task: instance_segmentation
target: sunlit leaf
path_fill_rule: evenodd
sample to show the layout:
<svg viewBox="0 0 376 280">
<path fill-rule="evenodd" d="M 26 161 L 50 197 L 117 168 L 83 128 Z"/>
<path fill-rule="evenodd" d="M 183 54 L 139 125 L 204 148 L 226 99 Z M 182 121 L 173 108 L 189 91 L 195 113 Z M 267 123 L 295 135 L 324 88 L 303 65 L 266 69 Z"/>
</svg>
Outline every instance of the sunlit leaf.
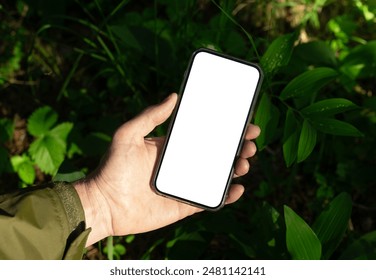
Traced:
<svg viewBox="0 0 376 280">
<path fill-rule="evenodd" d="M 40 108 L 33 112 L 33 114 L 29 117 L 28 122 L 27 128 L 29 133 L 35 137 L 40 136 L 45 133 L 49 131 L 54 125 L 57 121 L 58 117 L 58 114 L 48 106 L 45 106 Z"/>
<path fill-rule="evenodd" d="M 287 65 L 290 59 L 293 49 L 294 44 L 297 38 L 298 33 L 296 31 L 295 33 L 284 35 L 279 37 L 273 41 L 264 54 L 261 59 L 260 63 L 266 75 L 275 73 L 278 69 L 282 67 Z"/>
<path fill-rule="evenodd" d="M 68 122 L 66 122 L 58 125 L 49 131 L 49 135 L 50 135 L 56 138 L 66 141 L 68 135 L 72 129 L 73 128 L 73 124 Z"/>
<path fill-rule="evenodd" d="M 126 247 L 124 245 L 120 244 L 115 244 L 114 249 L 114 250 L 118 256 L 125 255 L 126 251 Z"/>
<path fill-rule="evenodd" d="M 125 238 L 125 242 L 129 244 L 133 242 L 135 239 L 135 235 L 133 234 L 129 234 L 131 235 L 127 235 Z"/>
<path fill-rule="evenodd" d="M 286 227 L 286 244 L 289 252 L 293 259 L 298 260 L 317 260 L 321 258 L 321 244 L 319 240 L 314 232 L 302 218 L 298 215 L 290 208 L 288 206 L 284 206 L 284 212 Z"/>
<path fill-rule="evenodd" d="M 35 179 L 36 175 L 33 162 L 30 159 L 27 155 L 21 155 L 23 156 L 16 155 L 11 158 L 11 163 L 13 168 L 17 173 L 21 180 L 27 184 L 33 184 Z"/>
<path fill-rule="evenodd" d="M 33 159 L 44 173 L 54 175 L 60 165 L 63 161 L 66 148 L 65 142 L 58 138 L 54 137 L 50 135 L 45 135 L 35 140 L 30 146 L 29 151 Z"/>
<path fill-rule="evenodd" d="M 61 123 L 52 129 L 48 131 L 44 131 L 42 135 L 35 140 L 30 146 L 29 151 L 32 158 L 42 171 L 48 174 L 54 175 L 57 171 L 60 165 L 63 161 L 65 156 L 66 150 L 66 139 L 73 126 L 73 123 Z"/>
</svg>

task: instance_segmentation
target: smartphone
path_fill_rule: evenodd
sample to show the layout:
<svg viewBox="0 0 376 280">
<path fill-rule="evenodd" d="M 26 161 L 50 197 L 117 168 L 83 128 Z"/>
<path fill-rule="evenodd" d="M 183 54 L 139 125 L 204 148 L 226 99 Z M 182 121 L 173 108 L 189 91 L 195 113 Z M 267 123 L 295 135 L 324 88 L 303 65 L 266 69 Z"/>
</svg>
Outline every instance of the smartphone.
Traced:
<svg viewBox="0 0 376 280">
<path fill-rule="evenodd" d="M 254 107 L 261 84 L 262 72 L 259 66 L 254 64 L 207 49 L 199 49 L 193 53 L 182 83 L 178 101 L 172 117 L 162 152 L 155 168 L 151 184 L 153 188 L 158 194 L 209 210 L 219 210 L 224 204 L 227 192 L 233 176 L 235 161 L 241 150 L 244 135 Z"/>
</svg>

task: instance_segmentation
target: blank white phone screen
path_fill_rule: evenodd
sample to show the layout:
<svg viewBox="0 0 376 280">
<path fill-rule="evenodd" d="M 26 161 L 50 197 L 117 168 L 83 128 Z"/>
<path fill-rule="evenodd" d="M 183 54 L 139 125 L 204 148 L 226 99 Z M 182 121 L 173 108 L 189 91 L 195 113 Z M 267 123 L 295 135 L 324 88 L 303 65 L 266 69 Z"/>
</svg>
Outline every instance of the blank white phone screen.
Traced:
<svg viewBox="0 0 376 280">
<path fill-rule="evenodd" d="M 215 208 L 221 206 L 228 186 L 231 180 L 234 162 L 248 118 L 260 76 L 259 70 L 253 66 L 207 52 L 202 51 L 197 53 L 194 57 L 183 92 L 181 101 L 178 109 L 155 181 L 155 187 L 161 193 L 209 208 Z"/>
</svg>

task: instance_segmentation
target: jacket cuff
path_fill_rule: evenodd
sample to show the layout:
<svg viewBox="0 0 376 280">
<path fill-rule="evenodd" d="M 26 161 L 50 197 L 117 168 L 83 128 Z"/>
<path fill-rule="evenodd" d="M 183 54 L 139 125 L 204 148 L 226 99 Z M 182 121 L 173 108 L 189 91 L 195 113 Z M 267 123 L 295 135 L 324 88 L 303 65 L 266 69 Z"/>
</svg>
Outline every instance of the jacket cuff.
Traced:
<svg viewBox="0 0 376 280">
<path fill-rule="evenodd" d="M 81 259 L 84 252 L 87 239 L 92 229 L 86 229 L 85 219 L 85 215 L 84 210 L 78 195 L 75 189 L 72 184 L 65 182 L 54 182 L 53 190 L 56 192 L 64 208 L 69 227 L 70 234 L 67 241 L 67 246 L 65 250 L 63 259 Z"/>
<path fill-rule="evenodd" d="M 54 182 L 54 186 L 53 188 L 56 192 L 62 203 L 66 214 L 69 226 L 69 231 L 71 232 L 75 230 L 81 223 L 85 223 L 85 217 L 83 208 L 81 202 L 77 193 L 73 186 L 69 183 L 63 182 Z M 85 230 L 85 224 L 84 227 Z"/>
</svg>

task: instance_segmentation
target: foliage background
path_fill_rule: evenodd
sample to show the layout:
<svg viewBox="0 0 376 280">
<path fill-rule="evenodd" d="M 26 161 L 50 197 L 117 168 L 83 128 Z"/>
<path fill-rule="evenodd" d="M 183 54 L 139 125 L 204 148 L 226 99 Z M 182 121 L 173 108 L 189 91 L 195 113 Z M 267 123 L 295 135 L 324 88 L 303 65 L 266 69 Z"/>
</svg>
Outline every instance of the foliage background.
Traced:
<svg viewBox="0 0 376 280">
<path fill-rule="evenodd" d="M 254 120 L 262 129 L 262 135 L 257 139 L 258 153 L 251 161 L 252 171 L 240 180 L 247 188 L 242 200 L 216 213 L 202 213 L 160 230 L 135 236 L 110 237 L 89 248 L 85 257 L 89 259 L 313 259 L 376 259 L 376 179 L 375 125 L 376 121 L 375 75 L 376 71 L 376 0 L 302 0 L 298 1 L 276 0 L 217 0 L 156 0 L 152 1 L 112 0 L 23 0 L 9 1 L 1 0 L 0 8 L 0 192 L 38 185 L 51 180 L 76 180 L 94 169 L 108 145 L 116 128 L 150 105 L 159 102 L 171 92 L 179 90 L 181 80 L 192 51 L 200 47 L 208 47 L 260 64 L 265 71 L 265 79 Z M 166 127 L 161 125 L 154 135 L 164 135 Z"/>
</svg>

